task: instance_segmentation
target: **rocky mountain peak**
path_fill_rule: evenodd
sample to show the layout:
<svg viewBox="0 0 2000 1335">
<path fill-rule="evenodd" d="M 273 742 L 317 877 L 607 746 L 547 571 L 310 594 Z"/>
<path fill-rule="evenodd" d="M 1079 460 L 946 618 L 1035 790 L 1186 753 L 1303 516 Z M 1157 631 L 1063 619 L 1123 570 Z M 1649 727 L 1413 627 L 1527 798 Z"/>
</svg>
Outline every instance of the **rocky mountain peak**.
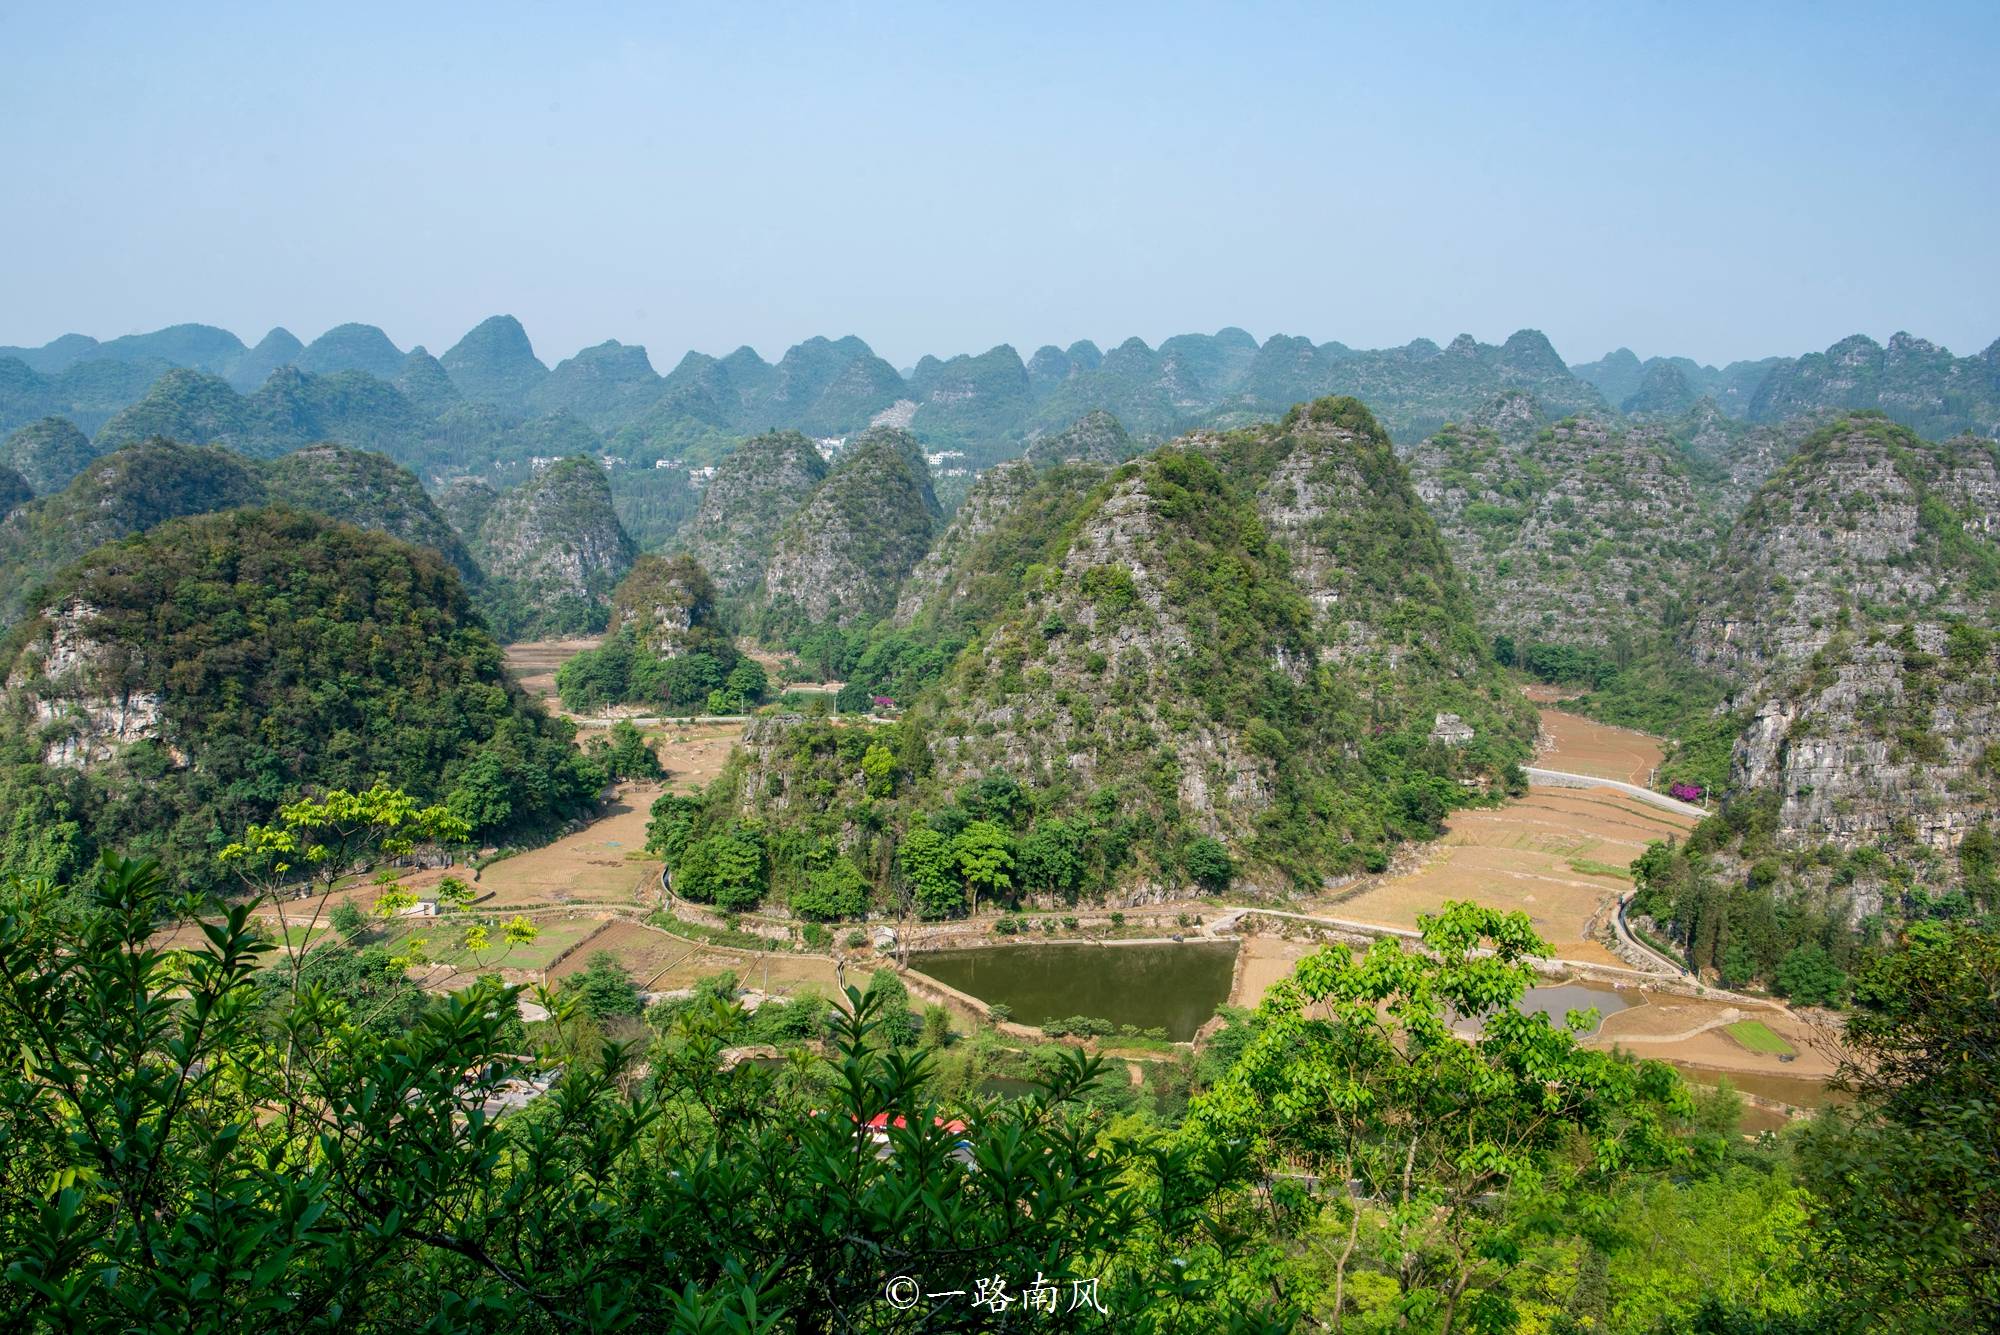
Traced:
<svg viewBox="0 0 2000 1335">
<path fill-rule="evenodd" d="M 519 404 L 548 374 L 547 369 L 536 356 L 527 335 L 517 319 L 510 315 L 495 315 L 478 324 L 438 360 L 467 398 L 506 405 Z"/>
<path fill-rule="evenodd" d="M 594 632 L 606 624 L 611 594 L 636 557 L 634 546 L 617 519 L 607 478 L 595 459 L 574 456 L 551 464 L 525 482 L 499 496 L 480 525 L 473 547 L 492 584 L 486 599 L 507 638 L 525 638 Z"/>
<path fill-rule="evenodd" d="M 781 527 L 807 502 L 827 475 L 827 464 L 812 441 L 796 431 L 771 432 L 746 440 L 716 466 L 716 473 L 705 488 L 698 511 L 682 531 L 681 542 L 710 575 L 724 597 L 740 597 L 757 587 Z"/>
<path fill-rule="evenodd" d="M 1121 462 L 1133 452 L 1133 442 L 1128 432 L 1113 414 L 1101 408 L 1091 410 L 1061 431 L 1034 441 L 1029 445 L 1025 458 L 1034 466 L 1045 467 L 1066 462 L 1090 462 L 1111 465 Z"/>
<path fill-rule="evenodd" d="M 613 595 L 609 632 L 614 634 L 629 629 L 640 644 L 658 656 L 673 657 L 700 648 L 707 639 L 725 635 L 720 626 L 716 588 L 698 562 L 686 555 L 664 556 L 649 554 L 638 558 Z"/>
<path fill-rule="evenodd" d="M 878 426 L 853 439 L 808 501 L 780 530 L 764 572 L 765 606 L 761 622 L 765 634 L 829 623 L 845 626 L 879 619 L 893 609 L 899 585 L 926 553 L 941 514 L 921 449 L 909 432 Z"/>
</svg>

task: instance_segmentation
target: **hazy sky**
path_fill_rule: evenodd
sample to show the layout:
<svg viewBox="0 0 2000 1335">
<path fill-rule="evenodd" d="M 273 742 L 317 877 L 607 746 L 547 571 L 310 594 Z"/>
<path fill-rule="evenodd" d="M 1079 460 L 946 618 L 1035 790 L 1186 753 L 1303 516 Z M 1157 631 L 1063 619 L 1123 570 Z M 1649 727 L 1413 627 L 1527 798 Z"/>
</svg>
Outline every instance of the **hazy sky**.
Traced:
<svg viewBox="0 0 2000 1335">
<path fill-rule="evenodd" d="M 1090 337 L 1102 343 L 1233 324 L 1367 347 L 1541 327 L 1572 362 L 1618 346 L 1716 360 L 1819 349 L 1846 333 L 1911 330 L 1968 355 L 2000 336 L 2000 4 L 1188 6 L 1161 4 L 702 5 L 67 5 L 0 3 L 0 343 L 39 343 L 71 329 L 106 337 L 186 320 L 223 324 L 253 342 L 275 323 L 306 339 L 353 319 L 439 352 L 486 314 L 515 313 L 549 363 L 607 337 L 645 344 L 663 373 L 690 347 L 721 353 L 747 341 L 772 358 L 805 335 L 858 333 L 890 360 Z"/>
</svg>

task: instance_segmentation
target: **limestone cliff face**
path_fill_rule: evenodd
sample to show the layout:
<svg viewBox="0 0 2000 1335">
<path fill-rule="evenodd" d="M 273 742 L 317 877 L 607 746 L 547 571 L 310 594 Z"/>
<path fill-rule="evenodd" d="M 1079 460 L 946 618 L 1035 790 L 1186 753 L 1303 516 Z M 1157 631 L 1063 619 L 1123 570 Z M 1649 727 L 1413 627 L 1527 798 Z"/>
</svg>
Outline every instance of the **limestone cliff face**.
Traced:
<svg viewBox="0 0 2000 1335">
<path fill-rule="evenodd" d="M 2000 468 L 1993 443 L 1965 438 L 1942 444 L 1928 442 L 1878 416 L 1845 418 L 1818 432 L 1752 500 L 1724 546 L 1725 560 L 1700 583 L 1688 647 L 1696 661 L 1732 684 L 1731 705 L 1752 717 L 1734 750 L 1734 780 L 1739 792 L 1776 795 L 1780 840 L 1793 846 L 1877 844 L 1898 858 L 1953 849 L 1966 831 L 2000 811 L 1990 747 L 2000 730 L 2000 528 Z"/>
<path fill-rule="evenodd" d="M 492 586 L 481 598 L 501 634 L 517 638 L 589 632 L 604 626 L 613 590 L 635 559 L 635 548 L 618 521 L 605 475 L 594 459 L 563 459 L 498 498 L 479 527 L 474 550 Z"/>
<path fill-rule="evenodd" d="M 93 633 L 101 609 L 73 597 L 44 612 L 40 633 L 23 652 L 5 683 L 9 693 L 28 703 L 45 764 L 82 769 L 107 762 L 129 744 L 160 737 L 162 695 L 135 678 L 126 649 Z M 169 757 L 177 764 L 185 762 L 177 751 Z"/>
<path fill-rule="evenodd" d="M 1884 346 L 1863 335 L 1849 336 L 1825 350 L 1778 366 L 1759 385 L 1747 410 L 1752 421 L 1772 423 L 1815 412 L 1863 409 L 1878 410 L 1921 433 L 1940 437 L 1968 430 L 1990 437 L 2000 430 L 2000 381 L 1993 376 L 1999 342 L 1978 355 L 1961 358 L 1931 342 L 1900 331 Z"/>
<path fill-rule="evenodd" d="M 1521 639 L 1603 646 L 1652 634 L 1695 572 L 1711 558 L 1720 524 L 1664 428 L 1622 429 L 1595 418 L 1571 418 L 1515 444 L 1489 428 L 1448 428 L 1418 445 L 1408 461 L 1419 493 L 1439 523 L 1491 629 Z"/>
<path fill-rule="evenodd" d="M 764 573 L 765 627 L 824 624 L 855 625 L 878 619 L 893 609 L 899 585 L 924 555 L 941 517 L 925 461 L 913 437 L 895 428 L 873 428 L 850 443 L 827 478 L 780 531 Z"/>
<path fill-rule="evenodd" d="M 696 513 L 680 533 L 681 545 L 704 567 L 724 597 L 741 597 L 757 587 L 780 530 L 827 476 L 827 465 L 811 440 L 796 432 L 773 432 L 746 440 L 717 465 Z"/>
<path fill-rule="evenodd" d="M 1082 521 L 1068 550 L 1033 600 L 1033 621 L 1007 625 L 990 644 L 991 671 L 966 661 L 949 692 L 933 750 L 940 775 L 951 783 L 1001 771 L 1041 787 L 1065 780 L 1084 790 L 1125 775 L 1130 740 L 1151 736 L 1172 786 L 1156 794 L 1204 833 L 1247 843 L 1271 800 L 1276 761 L 1248 744 L 1249 719 L 1189 710 L 1191 649 L 1205 637 L 1199 610 L 1170 595 L 1175 563 L 1167 551 L 1174 525 L 1162 514 L 1159 473 L 1136 467 L 1121 475 Z M 1259 651 L 1270 662 L 1311 657 L 1301 608 L 1291 619 L 1280 611 L 1259 633 Z"/>
<path fill-rule="evenodd" d="M 642 646 L 663 657 L 674 657 L 701 647 L 705 639 L 723 634 L 717 620 L 717 597 L 714 585 L 698 562 L 687 556 L 641 555 L 613 596 L 609 633 L 616 634 L 629 628 Z"/>
</svg>

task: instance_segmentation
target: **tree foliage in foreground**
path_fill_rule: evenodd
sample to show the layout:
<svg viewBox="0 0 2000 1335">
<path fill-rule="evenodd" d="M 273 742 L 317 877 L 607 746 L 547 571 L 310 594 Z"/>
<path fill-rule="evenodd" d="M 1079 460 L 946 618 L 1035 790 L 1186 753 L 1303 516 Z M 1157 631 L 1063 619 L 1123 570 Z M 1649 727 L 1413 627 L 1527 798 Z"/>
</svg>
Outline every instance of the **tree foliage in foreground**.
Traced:
<svg viewBox="0 0 2000 1335">
<path fill-rule="evenodd" d="M 878 996 L 852 991 L 833 1023 L 834 1078 L 816 1101 L 790 1095 L 754 1065 L 724 1072 L 696 1014 L 682 1030 L 672 1071 L 627 1093 L 631 1051 L 614 1043 L 568 1068 L 540 1102 L 496 1118 L 486 1100 L 521 1069 L 506 1052 L 518 991 L 488 980 L 423 1007 L 408 1025 L 384 1034 L 309 975 L 283 1005 L 268 1004 L 256 976 L 267 947 L 242 903 L 204 924 L 191 950 L 150 945 L 167 894 L 155 866 L 109 857 L 83 901 L 47 883 L 12 886 L 0 919 L 0 1044 L 17 1057 L 0 1080 L 1 1325 L 77 1331 L 880 1331 L 985 1329 L 990 1315 L 957 1297 L 902 1312 L 883 1301 L 888 1278 L 909 1274 L 926 1290 L 973 1289 L 976 1279 L 1097 1278 L 1105 1314 L 1073 1313 L 1070 1329 L 1279 1330 L 1220 1291 L 1238 1241 L 1228 1189 L 1248 1167 L 1239 1153 L 1109 1137 L 1083 1101 L 1099 1063 L 1076 1054 L 1041 1094 L 983 1115 L 966 1164 L 925 1098 L 926 1060 L 876 1043 Z M 901 1117 L 888 1158 L 856 1126 L 883 1112 Z"/>
</svg>

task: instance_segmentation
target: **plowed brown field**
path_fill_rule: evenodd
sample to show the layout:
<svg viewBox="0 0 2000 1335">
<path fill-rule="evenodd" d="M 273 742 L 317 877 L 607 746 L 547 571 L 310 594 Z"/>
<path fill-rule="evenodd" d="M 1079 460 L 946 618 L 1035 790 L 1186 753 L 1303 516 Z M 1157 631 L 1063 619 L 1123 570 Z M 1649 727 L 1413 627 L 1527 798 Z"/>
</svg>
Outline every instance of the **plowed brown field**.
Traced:
<svg viewBox="0 0 2000 1335">
<path fill-rule="evenodd" d="M 1501 807 L 1457 813 L 1420 867 L 1322 906 L 1336 916 L 1397 927 L 1415 927 L 1418 914 L 1437 911 L 1447 900 L 1470 900 L 1509 910 L 1525 910 L 1558 957 L 1616 964 L 1616 956 L 1593 939 L 1592 927 L 1631 883 L 1623 870 L 1651 841 L 1687 831 L 1694 822 L 1613 790 L 1540 788 Z M 1543 766 L 1642 783 L 1661 757 L 1656 743 L 1646 736 L 1554 710 L 1543 710 L 1544 729 L 1554 743 L 1537 761 Z"/>
</svg>

